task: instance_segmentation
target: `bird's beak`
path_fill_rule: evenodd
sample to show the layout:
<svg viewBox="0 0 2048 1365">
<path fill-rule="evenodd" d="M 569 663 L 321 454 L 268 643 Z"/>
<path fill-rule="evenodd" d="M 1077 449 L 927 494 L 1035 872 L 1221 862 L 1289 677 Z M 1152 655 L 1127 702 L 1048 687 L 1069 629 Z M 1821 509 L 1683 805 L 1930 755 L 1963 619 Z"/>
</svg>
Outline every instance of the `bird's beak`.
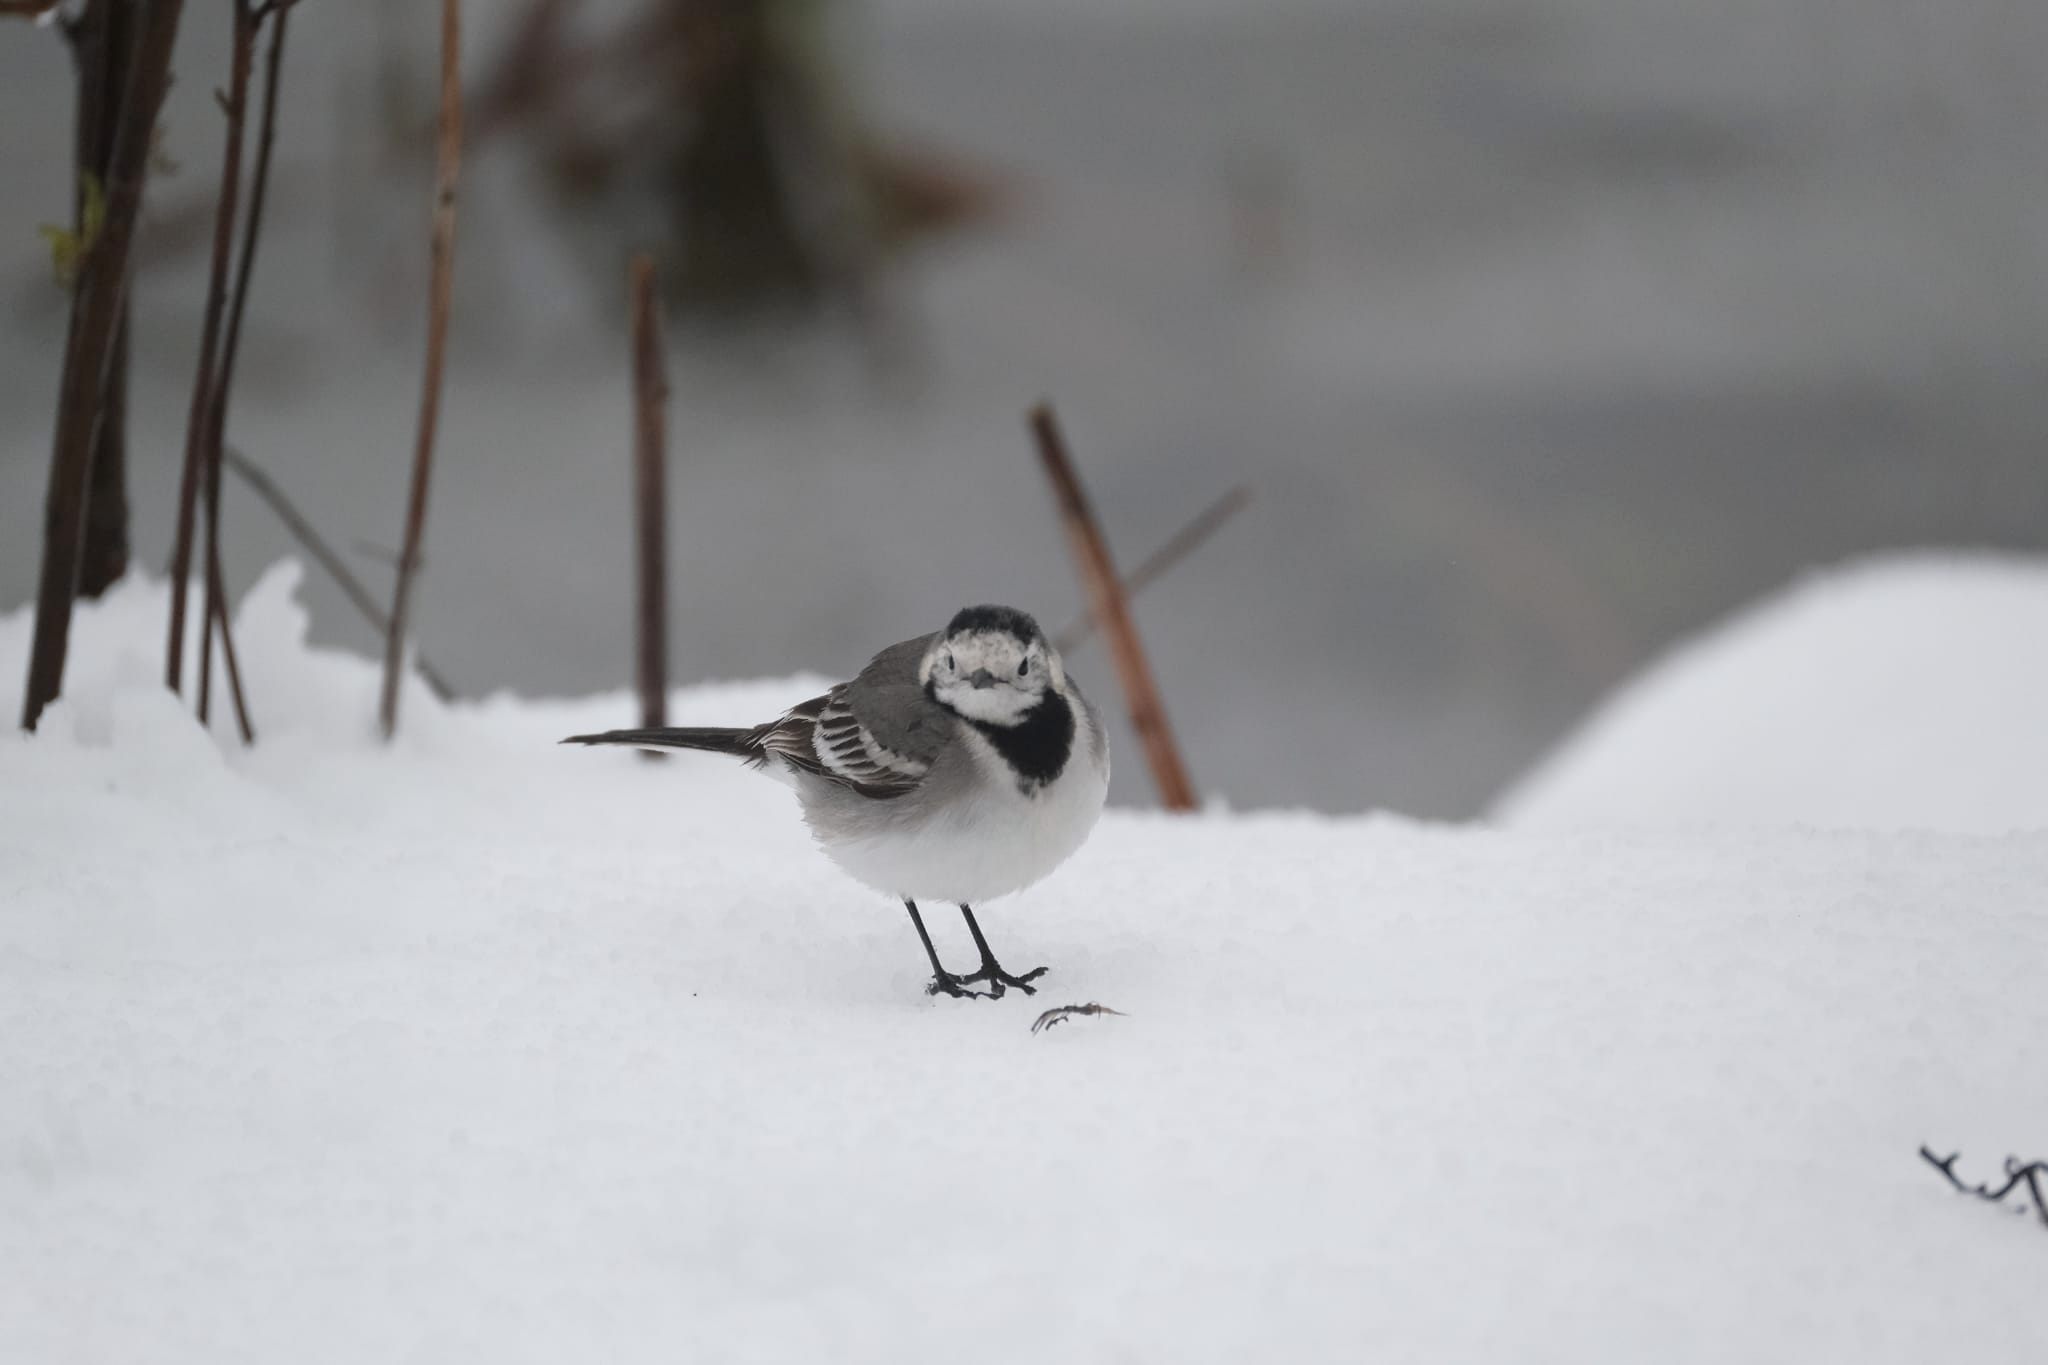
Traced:
<svg viewBox="0 0 2048 1365">
<path fill-rule="evenodd" d="M 969 681 L 974 689 L 982 690 L 992 687 L 996 680 L 993 674 L 988 669 L 976 669 L 969 677 Z"/>
</svg>

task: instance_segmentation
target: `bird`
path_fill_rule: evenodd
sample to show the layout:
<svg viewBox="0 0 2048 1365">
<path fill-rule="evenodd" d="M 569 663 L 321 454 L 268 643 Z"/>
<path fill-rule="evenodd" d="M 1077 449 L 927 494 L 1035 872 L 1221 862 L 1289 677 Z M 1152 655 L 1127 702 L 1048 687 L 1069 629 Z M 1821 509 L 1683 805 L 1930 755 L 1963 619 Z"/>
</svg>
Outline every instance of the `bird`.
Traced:
<svg viewBox="0 0 2048 1365">
<path fill-rule="evenodd" d="M 677 727 L 618 730 L 567 737 L 561 743 L 695 750 L 730 755 L 795 787 L 804 818 L 822 851 L 855 881 L 903 901 L 930 964 L 932 996 L 1000 998 L 1012 986 L 1030 995 L 1045 967 L 1014 975 L 1000 966 L 975 916 L 972 905 L 1014 892 L 1047 877 L 1087 840 L 1106 800 L 1111 763 L 1105 726 L 1032 616 L 1013 607 L 982 605 L 960 609 L 943 630 L 899 642 L 879 652 L 854 678 L 751 728 Z M 956 903 L 981 958 L 978 970 L 958 975 L 945 970 L 920 913 L 919 900 Z"/>
</svg>

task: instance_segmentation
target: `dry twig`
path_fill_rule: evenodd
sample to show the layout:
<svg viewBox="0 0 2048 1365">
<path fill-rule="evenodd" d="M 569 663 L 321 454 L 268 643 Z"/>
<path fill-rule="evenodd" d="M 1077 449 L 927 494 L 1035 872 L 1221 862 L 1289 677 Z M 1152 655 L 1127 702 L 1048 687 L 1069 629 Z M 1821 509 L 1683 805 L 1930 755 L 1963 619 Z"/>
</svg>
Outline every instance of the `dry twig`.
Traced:
<svg viewBox="0 0 2048 1365">
<path fill-rule="evenodd" d="M 223 337 L 213 361 L 213 379 L 203 403 L 202 450 L 205 517 L 206 598 L 202 628 L 197 713 L 202 725 L 209 723 L 213 650 L 212 631 L 219 630 L 226 649 L 229 631 L 220 548 L 220 448 L 224 430 L 230 343 Z M 234 0 L 233 87 L 224 104 L 234 129 L 231 153 L 239 171 L 242 133 L 257 24 L 251 0 Z M 225 310 L 225 302 L 209 302 L 209 311 L 217 315 Z M 210 293 L 222 289 L 221 277 L 217 274 L 210 283 Z M 230 223 L 235 211 L 224 190 L 223 197 Z M 239 712 L 246 717 L 246 706 L 238 695 L 236 702 Z M 225 258 L 216 257 L 216 265 L 225 266 Z"/>
<path fill-rule="evenodd" d="M 266 203 L 275 140 L 280 79 L 290 11 L 296 0 L 266 0 L 254 10 L 256 24 L 270 23 L 271 29 L 265 57 L 264 84 L 249 202 L 229 305 L 220 361 L 210 454 L 217 464 L 221 454 L 227 397 L 237 359 L 243 319 Z"/>
<path fill-rule="evenodd" d="M 1081 1016 L 1110 1015 L 1124 1017 L 1123 1012 L 1091 1001 L 1087 1004 L 1060 1006 L 1044 1011 L 1031 1026 L 1030 1032 L 1036 1034 L 1049 1029 L 1070 1017 Z"/>
<path fill-rule="evenodd" d="M 174 692 L 181 692 L 188 588 L 192 567 L 195 516 L 202 477 L 211 467 L 206 455 L 218 390 L 216 382 L 242 162 L 247 88 L 253 59 L 254 27 L 248 0 L 234 0 L 230 82 L 226 94 L 216 94 L 225 116 L 225 141 L 214 223 L 208 282 L 197 365 L 189 408 L 170 571 L 171 602 L 165 667 L 166 685 Z M 201 715 L 210 682 L 210 630 L 217 604 L 209 600 L 201 624 Z M 205 592 L 212 594 L 215 575 L 208 568 Z M 216 526 L 216 514 L 209 512 L 209 530 Z"/>
<path fill-rule="evenodd" d="M 1970 1194 L 1990 1202 L 2000 1203 L 2019 1186 L 2025 1184 L 2034 1202 L 2033 1207 L 2044 1227 L 2048 1227 L 2048 1197 L 2044 1197 L 2043 1179 L 2048 1179 L 2048 1162 L 2036 1161 L 2022 1164 L 2017 1157 L 2009 1156 L 2004 1161 L 2005 1184 L 1994 1191 L 1987 1184 L 1969 1185 L 1955 1174 L 1954 1166 L 1960 1155 L 1960 1151 L 1945 1158 L 1937 1158 L 1929 1148 L 1922 1146 L 1919 1150 L 1920 1156 L 1939 1171 L 1958 1192 Z M 2024 1207 L 2017 1207 L 2014 1212 L 2024 1213 Z"/>
<path fill-rule="evenodd" d="M 1040 403 L 1028 417 L 1056 497 L 1075 561 L 1089 598 L 1091 615 L 1104 624 L 1127 706 L 1165 807 L 1174 811 L 1193 811 L 1199 802 L 1183 764 L 1110 551 L 1079 482 L 1051 407 Z"/>
<path fill-rule="evenodd" d="M 23 727 L 32 731 L 44 707 L 61 692 L 72 608 L 78 582 L 87 491 L 92 477 L 94 432 L 128 281 L 131 244 L 145 180 L 152 136 L 165 91 L 183 0 L 158 0 L 145 14 L 119 116 L 107 182 L 105 222 L 85 255 L 75 283 L 54 437 L 34 630 L 23 710 Z"/>
<path fill-rule="evenodd" d="M 226 321 L 206 424 L 205 473 L 207 511 L 208 615 L 219 635 L 229 665 L 228 676 L 245 743 L 254 743 L 235 657 L 228 614 L 220 597 L 226 591 L 220 565 L 219 527 L 221 478 L 226 420 L 243 321 L 262 224 L 275 139 L 280 78 L 290 9 L 295 0 L 267 0 L 249 11 L 248 29 L 237 28 L 238 62 L 245 83 L 250 54 L 239 50 L 245 44 L 252 50 L 257 31 L 267 23 L 270 27 L 254 166 L 239 255 L 226 309 Z M 198 715 L 203 723 L 208 719 L 211 646 L 202 657 Z M 236 98 L 238 111 L 246 92 Z M 238 15 L 247 1 L 238 0 Z"/>
<path fill-rule="evenodd" d="M 363 615 L 380 637 L 386 633 L 389 621 L 366 587 L 352 573 L 343 559 L 284 493 L 269 474 L 233 446 L 223 450 L 224 465 L 242 479 L 278 517 L 292 535 L 334 581 L 353 606 Z M 452 701 L 456 693 L 442 675 L 417 651 L 412 664 L 438 700 Z"/>
<path fill-rule="evenodd" d="M 400 680 L 411 593 L 420 557 L 429 492 L 451 303 L 456 200 L 462 145 L 462 110 L 460 76 L 460 0 L 442 0 L 440 105 L 436 185 L 431 241 L 431 274 L 427 347 L 407 517 L 393 603 L 388 622 L 379 725 L 387 741 L 395 734 Z"/>
<path fill-rule="evenodd" d="M 666 403 L 669 395 L 658 290 L 653 259 L 644 253 L 634 256 L 631 269 L 633 373 L 635 408 L 635 477 L 634 481 L 637 587 L 636 674 L 643 728 L 658 728 L 666 724 L 667 659 L 666 634 L 666 582 L 667 564 L 665 522 Z M 641 750 L 642 757 L 659 760 L 666 756 L 651 750 Z"/>
<path fill-rule="evenodd" d="M 214 616 L 213 626 L 218 632 L 230 685 L 230 692 L 240 734 L 245 746 L 254 746 L 255 736 L 242 685 L 238 659 L 226 615 L 225 594 L 220 580 L 221 570 L 217 555 L 209 558 L 209 588 L 206 598 L 209 610 Z M 202 709 L 201 718 L 204 724 L 205 717 Z"/>
<path fill-rule="evenodd" d="M 1211 504 L 1172 536 L 1124 580 L 1123 589 L 1126 598 L 1133 598 L 1198 548 L 1251 500 L 1251 490 L 1243 485 L 1237 485 Z M 1088 639 L 1097 628 L 1096 618 L 1090 612 L 1084 612 L 1055 633 L 1052 639 L 1055 648 L 1063 654 L 1071 652 Z"/>
</svg>

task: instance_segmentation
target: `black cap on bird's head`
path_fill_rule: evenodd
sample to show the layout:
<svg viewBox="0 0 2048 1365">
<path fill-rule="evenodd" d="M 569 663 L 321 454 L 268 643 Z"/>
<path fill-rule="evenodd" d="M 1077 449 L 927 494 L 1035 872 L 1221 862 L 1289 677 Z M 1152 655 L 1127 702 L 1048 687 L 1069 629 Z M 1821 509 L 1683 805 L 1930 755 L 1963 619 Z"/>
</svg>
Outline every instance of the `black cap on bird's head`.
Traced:
<svg viewBox="0 0 2048 1365">
<path fill-rule="evenodd" d="M 1014 608 L 983 604 L 958 611 L 944 631 L 934 637 L 920 668 L 920 682 L 934 700 L 979 723 L 1013 727 L 1033 711 L 1049 690 L 1064 688 L 1064 672 L 1058 656 L 1031 616 Z"/>
<path fill-rule="evenodd" d="M 991 631 L 1007 632 L 1022 643 L 1028 644 L 1045 638 L 1032 616 L 1017 609 L 999 605 L 980 605 L 964 608 L 957 613 L 946 628 L 945 635 L 949 638 L 964 634 Z"/>
</svg>

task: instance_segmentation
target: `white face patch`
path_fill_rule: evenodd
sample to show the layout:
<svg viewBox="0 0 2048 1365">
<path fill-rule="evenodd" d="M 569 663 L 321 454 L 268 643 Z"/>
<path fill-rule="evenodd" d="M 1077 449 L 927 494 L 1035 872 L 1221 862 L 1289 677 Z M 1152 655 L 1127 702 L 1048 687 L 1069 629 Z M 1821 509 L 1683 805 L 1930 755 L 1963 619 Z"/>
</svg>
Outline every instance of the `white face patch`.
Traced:
<svg viewBox="0 0 2048 1365">
<path fill-rule="evenodd" d="M 967 631 L 940 639 L 927 654 L 920 672 L 940 703 L 971 720 L 1006 727 L 1021 723 L 1035 707 L 1060 671 L 1058 658 L 1043 641 L 1024 642 L 1005 630 Z"/>
</svg>

